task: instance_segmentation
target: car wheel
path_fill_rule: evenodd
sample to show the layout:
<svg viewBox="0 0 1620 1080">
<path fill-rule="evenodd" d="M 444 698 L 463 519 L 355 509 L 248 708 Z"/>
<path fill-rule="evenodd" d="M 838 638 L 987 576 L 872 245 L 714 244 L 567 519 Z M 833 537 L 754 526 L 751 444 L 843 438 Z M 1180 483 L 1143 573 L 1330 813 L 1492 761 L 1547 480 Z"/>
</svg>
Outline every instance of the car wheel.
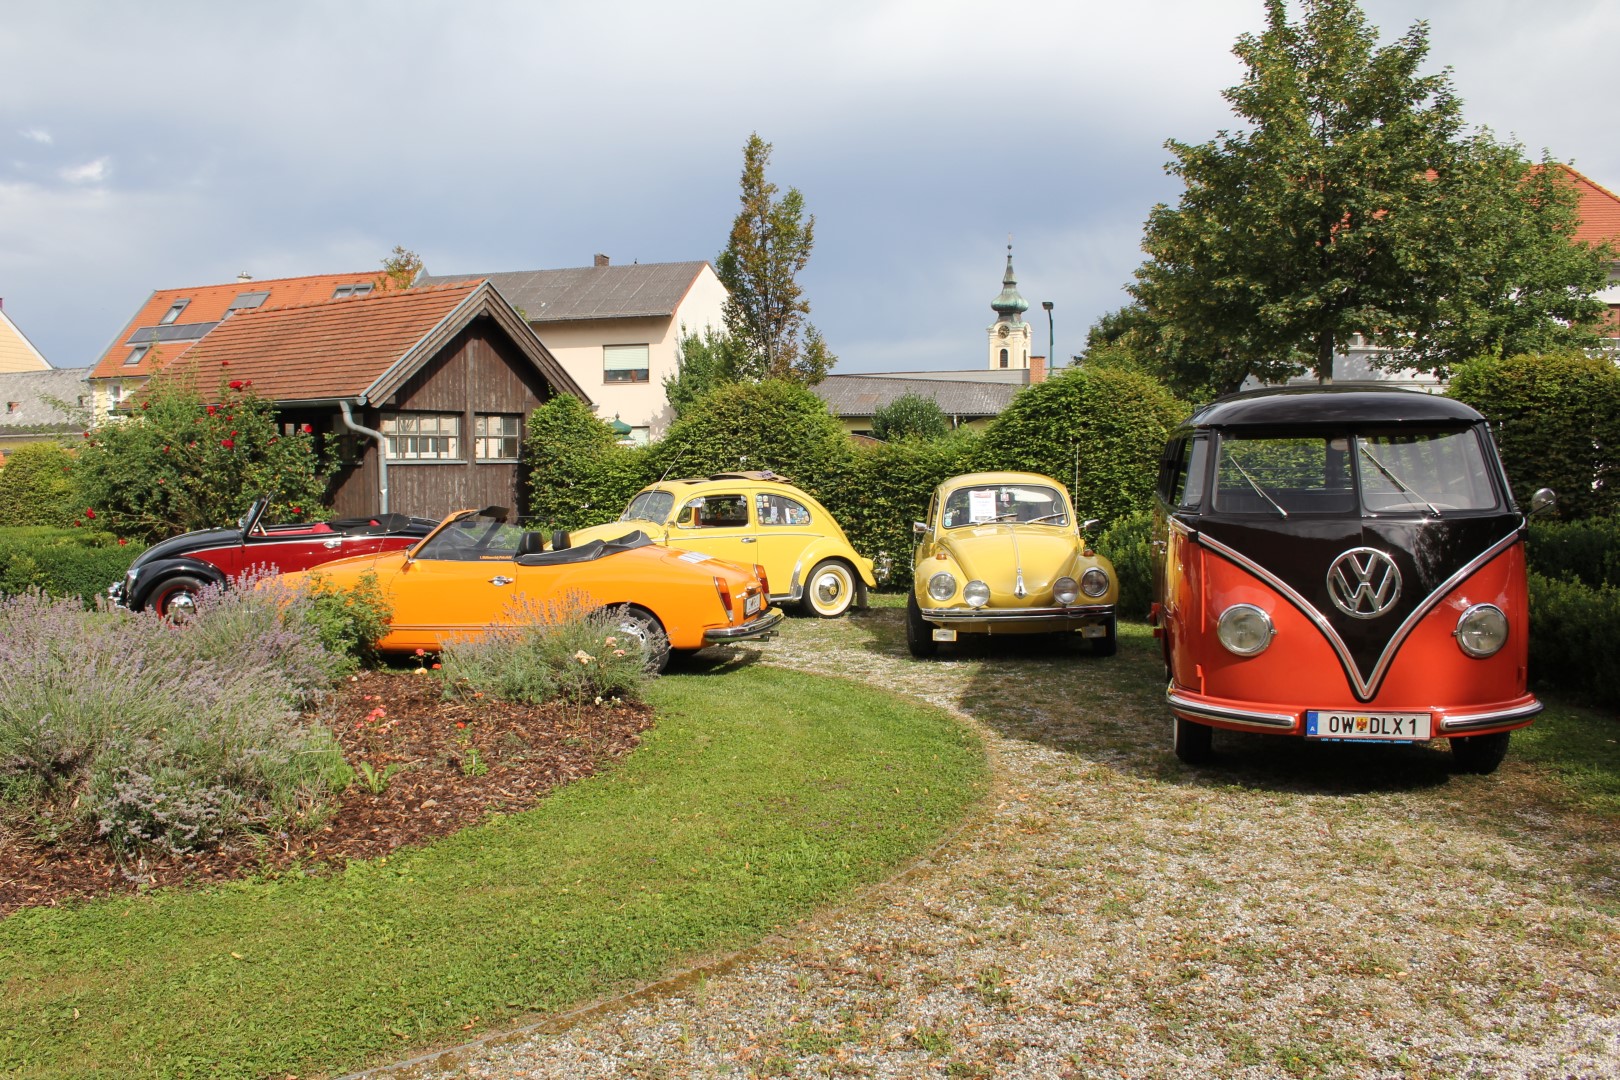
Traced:
<svg viewBox="0 0 1620 1080">
<path fill-rule="evenodd" d="M 855 598 L 856 590 L 853 572 L 848 565 L 838 560 L 828 559 L 820 562 L 813 568 L 807 580 L 801 604 L 803 612 L 823 618 L 836 618 L 848 611 Z"/>
<path fill-rule="evenodd" d="M 938 644 L 932 637 L 933 626 L 923 618 L 914 593 L 907 595 L 906 634 L 908 649 L 913 657 L 921 659 L 931 658 L 937 654 Z"/>
<path fill-rule="evenodd" d="M 1117 625 L 1114 617 L 1110 617 L 1106 624 L 1106 631 L 1103 637 L 1090 639 L 1093 655 L 1100 657 L 1107 657 L 1115 655 L 1117 651 Z"/>
<path fill-rule="evenodd" d="M 148 598 L 146 606 L 160 615 L 176 622 L 183 622 L 195 613 L 197 597 L 206 584 L 193 576 L 177 575 L 161 582 Z"/>
<path fill-rule="evenodd" d="M 1511 731 L 1482 735 L 1454 737 L 1450 740 L 1454 767 L 1459 772 L 1481 775 L 1493 773 L 1502 762 L 1508 749 Z"/>
<path fill-rule="evenodd" d="M 1212 728 L 1180 717 L 1174 717 L 1173 749 L 1176 756 L 1185 763 L 1195 765 L 1206 763 L 1212 757 Z"/>
<path fill-rule="evenodd" d="M 641 643 L 645 658 L 645 669 L 652 674 L 660 674 L 668 668 L 671 651 L 667 635 L 658 619 L 645 609 L 629 605 L 621 605 L 611 611 L 613 631 L 632 637 Z"/>
</svg>

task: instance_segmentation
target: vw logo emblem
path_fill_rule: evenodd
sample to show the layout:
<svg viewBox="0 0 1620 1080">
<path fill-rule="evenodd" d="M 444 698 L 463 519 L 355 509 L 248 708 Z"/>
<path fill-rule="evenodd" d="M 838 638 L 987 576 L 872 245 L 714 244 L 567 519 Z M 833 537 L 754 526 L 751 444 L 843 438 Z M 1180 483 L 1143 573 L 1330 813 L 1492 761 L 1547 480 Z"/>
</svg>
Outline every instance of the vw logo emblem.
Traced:
<svg viewBox="0 0 1620 1080">
<path fill-rule="evenodd" d="M 1370 619 L 1382 615 L 1396 603 L 1401 590 L 1401 576 L 1393 561 L 1384 552 L 1368 547 L 1357 547 L 1344 552 L 1335 559 L 1328 572 L 1326 584 L 1330 599 L 1339 610 L 1353 618 Z"/>
</svg>

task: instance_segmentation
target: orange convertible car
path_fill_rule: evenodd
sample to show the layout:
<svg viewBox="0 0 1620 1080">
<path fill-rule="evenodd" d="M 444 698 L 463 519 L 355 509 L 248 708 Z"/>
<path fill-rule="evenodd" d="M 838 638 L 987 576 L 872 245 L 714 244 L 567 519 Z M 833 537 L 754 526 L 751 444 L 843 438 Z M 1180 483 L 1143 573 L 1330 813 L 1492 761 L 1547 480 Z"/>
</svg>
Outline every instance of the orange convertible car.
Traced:
<svg viewBox="0 0 1620 1080">
<path fill-rule="evenodd" d="M 417 545 L 405 551 L 336 560 L 307 573 L 344 588 L 352 587 L 365 573 L 374 573 L 393 607 L 390 631 L 378 644 L 384 651 L 438 650 L 448 639 L 476 634 L 491 625 L 512 621 L 524 607 L 578 597 L 588 609 L 613 609 L 620 629 L 647 643 L 649 668 L 663 670 L 671 650 L 682 651 L 767 636 L 784 615 L 770 607 L 758 574 L 736 564 L 655 545 L 639 531 L 613 540 L 598 540 L 557 551 L 542 551 L 542 536 L 508 523 L 506 510 L 496 507 L 453 513 Z M 282 578 L 294 585 L 307 574 L 294 572 Z"/>
</svg>

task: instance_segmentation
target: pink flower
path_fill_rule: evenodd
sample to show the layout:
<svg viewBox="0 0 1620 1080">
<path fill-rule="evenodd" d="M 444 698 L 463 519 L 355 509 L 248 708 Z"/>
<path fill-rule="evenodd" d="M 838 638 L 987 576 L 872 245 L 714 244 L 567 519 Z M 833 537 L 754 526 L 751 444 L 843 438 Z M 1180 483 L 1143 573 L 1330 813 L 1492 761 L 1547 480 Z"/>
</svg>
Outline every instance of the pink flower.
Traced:
<svg viewBox="0 0 1620 1080">
<path fill-rule="evenodd" d="M 419 657 L 425 656 L 427 651 L 423 648 L 418 647 L 415 651 L 415 655 Z"/>
</svg>

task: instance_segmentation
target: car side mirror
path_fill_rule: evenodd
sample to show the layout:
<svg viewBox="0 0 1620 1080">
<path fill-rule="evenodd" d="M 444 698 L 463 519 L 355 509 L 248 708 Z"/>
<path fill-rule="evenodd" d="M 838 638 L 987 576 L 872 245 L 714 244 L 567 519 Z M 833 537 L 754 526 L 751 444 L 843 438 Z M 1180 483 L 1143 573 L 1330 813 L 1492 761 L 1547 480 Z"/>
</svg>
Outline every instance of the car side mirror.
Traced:
<svg viewBox="0 0 1620 1080">
<path fill-rule="evenodd" d="M 914 535 L 920 538 L 925 536 L 931 531 L 930 527 L 926 523 L 919 521 L 914 521 L 912 526 Z"/>
<path fill-rule="evenodd" d="M 1530 515 L 1536 515 L 1556 507 L 1557 498 L 1556 493 L 1553 489 L 1542 487 L 1534 492 L 1531 498 Z"/>
<path fill-rule="evenodd" d="M 1080 524 L 1080 532 L 1084 533 L 1092 531 L 1099 527 L 1102 523 L 1101 519 L 1087 519 Z"/>
</svg>

